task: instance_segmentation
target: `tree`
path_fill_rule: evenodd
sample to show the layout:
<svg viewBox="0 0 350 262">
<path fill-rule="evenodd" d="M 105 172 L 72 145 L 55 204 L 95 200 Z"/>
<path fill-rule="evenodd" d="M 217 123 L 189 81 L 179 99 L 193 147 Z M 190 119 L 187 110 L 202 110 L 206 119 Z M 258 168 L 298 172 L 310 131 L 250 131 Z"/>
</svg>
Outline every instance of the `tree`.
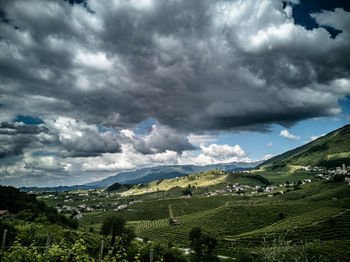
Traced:
<svg viewBox="0 0 350 262">
<path fill-rule="evenodd" d="M 188 187 L 186 190 L 185 188 L 182 192 L 181 190 L 182 195 L 192 195 L 192 193 L 190 189 Z"/>
<path fill-rule="evenodd" d="M 333 181 L 334 182 L 344 182 L 345 180 L 345 176 L 341 174 L 336 174 L 335 176 L 334 174 Z"/>
<path fill-rule="evenodd" d="M 216 239 L 206 234 L 202 233 L 202 232 L 201 228 L 197 227 L 196 227 L 191 230 L 189 237 L 191 242 L 190 245 L 192 249 L 193 249 L 195 253 L 193 257 L 193 261 L 197 262 L 206 261 L 219 261 L 213 253 L 214 250 L 217 245 L 217 243 Z"/>
<path fill-rule="evenodd" d="M 118 216 L 114 214 L 110 215 L 111 216 L 106 217 L 102 225 L 101 230 L 101 234 L 107 236 L 111 234 L 112 236 L 111 242 L 111 246 L 113 246 L 114 245 L 116 236 L 122 236 L 123 232 L 125 232 L 125 228 L 126 220 L 120 216 Z"/>
<path fill-rule="evenodd" d="M 181 251 L 177 249 L 174 249 L 170 248 L 166 250 L 163 256 L 163 261 L 166 262 L 187 262 L 187 259 L 183 257 L 183 255 Z"/>
<path fill-rule="evenodd" d="M 202 260 L 203 250 L 201 240 L 201 236 L 202 234 L 201 229 L 202 228 L 196 227 L 192 229 L 190 233 L 189 238 L 191 242 L 190 245 L 193 250 L 194 250 L 195 254 L 194 260 L 196 261 L 200 261 Z"/>
<path fill-rule="evenodd" d="M 299 190 L 300 189 L 300 185 L 298 184 L 297 184 L 293 186 L 294 190 Z"/>
</svg>

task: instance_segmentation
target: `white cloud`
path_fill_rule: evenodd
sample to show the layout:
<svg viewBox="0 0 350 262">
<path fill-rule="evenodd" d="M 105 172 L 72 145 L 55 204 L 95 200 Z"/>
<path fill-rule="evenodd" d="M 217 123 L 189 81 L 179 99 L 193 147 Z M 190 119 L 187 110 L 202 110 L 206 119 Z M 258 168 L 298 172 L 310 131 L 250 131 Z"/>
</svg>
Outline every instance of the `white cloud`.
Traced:
<svg viewBox="0 0 350 262">
<path fill-rule="evenodd" d="M 238 145 L 231 146 L 214 144 L 206 146 L 202 143 L 200 147 L 201 153 L 194 151 L 185 151 L 181 152 L 181 148 L 186 148 L 188 144 L 185 137 L 168 128 L 154 125 L 148 134 L 144 135 L 136 134 L 132 131 L 127 129 L 121 130 L 119 134 L 111 129 L 100 133 L 97 126 L 69 118 L 60 117 L 54 121 L 47 121 L 45 125 L 48 133 L 42 132 L 38 134 L 38 139 L 42 144 L 42 152 L 37 152 L 38 148 L 26 150 L 21 161 L 4 164 L 0 167 L 1 176 L 0 183 L 8 183 L 18 186 L 30 186 L 34 185 L 41 186 L 66 184 L 64 185 L 80 184 L 101 179 L 119 172 L 159 165 L 182 164 L 206 165 L 211 164 L 237 162 L 251 162 L 252 160 L 246 157 L 247 153 Z M 198 136 L 194 139 L 206 140 L 214 138 Z M 150 147 L 151 151 L 144 153 L 140 148 Z M 167 142 L 172 143 L 173 150 L 169 149 Z M 23 126 L 25 124 L 16 124 Z"/>
<path fill-rule="evenodd" d="M 180 153 L 186 150 L 192 150 L 196 149 L 188 140 L 184 134 L 180 133 L 173 129 L 166 126 L 160 125 L 156 125 L 154 124 L 151 129 L 149 133 L 145 135 L 141 135 L 130 140 L 129 139 L 129 143 L 133 144 L 135 149 L 139 152 L 145 154 L 151 154 L 163 152 L 167 150 L 174 151 Z"/>
<path fill-rule="evenodd" d="M 300 136 L 296 136 L 288 132 L 290 131 L 286 130 L 281 130 L 280 135 L 281 136 L 291 140 L 300 140 Z"/>
<path fill-rule="evenodd" d="M 199 153 L 201 154 L 197 155 L 192 152 L 183 152 L 181 156 L 178 161 L 178 164 L 183 165 L 198 165 L 200 166 L 214 164 L 222 163 L 243 162 L 252 162 L 252 160 L 246 157 L 242 158 L 242 157 L 233 156 L 224 158 L 219 158 L 204 154 L 205 153 Z"/>
<path fill-rule="evenodd" d="M 212 143 L 217 141 L 217 138 L 213 136 L 207 135 L 200 135 L 190 134 L 187 138 L 189 142 L 195 145 L 201 145 L 201 144 L 205 145 L 209 143 Z"/>
<path fill-rule="evenodd" d="M 128 138 L 134 138 L 135 136 L 134 132 L 132 130 L 124 129 L 120 131 L 121 135 L 123 135 Z"/>
<path fill-rule="evenodd" d="M 203 145 L 200 146 L 201 150 L 205 156 L 208 156 L 217 159 L 223 160 L 228 158 L 229 157 L 239 157 L 246 156 L 247 154 L 240 146 L 240 145 L 231 146 L 226 144 L 222 145 L 214 144 L 209 145 L 211 146 L 206 147 Z"/>
<path fill-rule="evenodd" d="M 309 140 L 305 141 L 305 143 L 308 143 L 313 141 L 327 134 L 322 134 L 320 135 L 316 136 L 318 135 L 311 136 Z"/>
<path fill-rule="evenodd" d="M 70 156 L 95 156 L 100 155 L 104 153 L 113 153 L 120 152 L 120 145 L 118 141 L 119 139 L 118 135 L 110 131 L 100 133 L 96 125 L 88 124 L 84 122 L 75 120 L 75 119 L 64 117 L 60 117 L 53 121 L 48 121 L 47 124 L 51 133 L 56 135 L 60 144 L 61 144 L 67 152 L 59 152 L 63 155 Z"/>
<path fill-rule="evenodd" d="M 272 145 L 272 142 L 270 142 L 266 145 L 269 147 L 272 147 L 273 143 Z"/>
<path fill-rule="evenodd" d="M 76 63 L 80 65 L 94 68 L 100 70 L 110 70 L 113 64 L 110 60 L 107 59 L 106 54 L 102 53 L 103 52 L 98 52 L 95 54 L 91 53 L 87 53 L 80 51 L 77 55 L 75 59 Z"/>
<path fill-rule="evenodd" d="M 95 157 L 92 162 L 91 159 L 81 159 L 82 163 L 82 171 L 91 171 L 102 172 L 100 171 L 118 172 L 126 170 L 135 169 L 152 166 L 158 165 L 169 164 L 177 164 L 179 156 L 176 152 L 168 150 L 162 153 L 150 154 L 144 155 L 136 151 L 132 146 L 128 145 L 122 145 L 122 152 L 113 154 L 105 154 L 99 157 Z"/>
<path fill-rule="evenodd" d="M 350 19 L 349 12 L 347 12 L 343 9 L 341 8 L 337 8 L 333 11 L 323 11 L 319 13 L 315 13 L 310 15 L 315 19 L 317 23 L 321 25 L 330 26 L 336 29 L 345 31 L 346 33 L 350 32 L 349 27 L 350 29 Z"/>
<path fill-rule="evenodd" d="M 268 154 L 264 156 L 259 160 L 261 160 L 265 161 L 275 156 L 277 155 L 275 154 Z"/>
</svg>

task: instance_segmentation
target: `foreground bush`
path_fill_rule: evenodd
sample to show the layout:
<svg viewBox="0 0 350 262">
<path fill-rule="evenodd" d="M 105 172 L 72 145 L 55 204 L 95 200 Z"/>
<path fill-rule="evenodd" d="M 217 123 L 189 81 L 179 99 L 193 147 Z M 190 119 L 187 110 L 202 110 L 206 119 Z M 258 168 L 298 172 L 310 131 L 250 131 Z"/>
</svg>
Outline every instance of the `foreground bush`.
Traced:
<svg viewBox="0 0 350 262">
<path fill-rule="evenodd" d="M 310 243 L 303 241 L 294 242 L 290 240 L 286 240 L 285 236 L 281 235 L 273 239 L 272 243 L 268 244 L 265 240 L 261 252 L 261 256 L 259 261 L 270 262 L 287 262 L 291 261 L 296 262 L 323 262 L 330 261 L 329 259 L 316 252 L 312 247 L 312 243 Z"/>
</svg>

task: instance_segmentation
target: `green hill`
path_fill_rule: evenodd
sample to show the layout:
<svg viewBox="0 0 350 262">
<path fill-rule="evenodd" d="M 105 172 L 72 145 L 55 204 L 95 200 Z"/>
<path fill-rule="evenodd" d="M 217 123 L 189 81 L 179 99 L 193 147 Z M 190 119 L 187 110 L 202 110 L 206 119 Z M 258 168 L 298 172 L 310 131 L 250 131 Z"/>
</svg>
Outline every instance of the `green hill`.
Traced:
<svg viewBox="0 0 350 262">
<path fill-rule="evenodd" d="M 304 185 L 298 190 L 294 190 L 278 196 L 270 198 L 265 194 L 247 197 L 218 196 L 214 198 L 200 197 L 185 200 L 178 199 L 171 202 L 162 203 L 164 216 L 157 219 L 142 220 L 134 221 L 136 232 L 139 237 L 172 243 L 182 247 L 188 247 L 189 243 L 188 235 L 193 226 L 200 226 L 203 231 L 216 238 L 220 242 L 215 252 L 235 257 L 237 250 L 243 249 L 252 252 L 259 250 L 265 246 L 276 245 L 275 240 L 281 237 L 286 241 L 292 240 L 294 244 L 303 241 L 312 245 L 314 249 L 320 248 L 325 256 L 343 258 L 350 254 L 335 254 L 336 250 L 342 248 L 342 243 L 348 243 L 350 235 L 349 226 L 349 202 L 350 192 L 348 184 L 328 183 L 320 181 Z M 166 208 L 166 204 L 171 204 L 174 215 L 182 224 L 177 227 L 171 226 L 166 218 L 168 214 Z M 198 210 L 202 206 L 207 206 L 212 208 Z M 217 205 L 213 205 L 213 200 L 217 201 Z"/>
<path fill-rule="evenodd" d="M 114 183 L 113 185 L 109 186 L 106 190 L 106 191 L 113 192 L 123 192 L 128 190 L 134 186 L 129 184 L 124 184 Z"/>
<path fill-rule="evenodd" d="M 350 124 L 327 134 L 307 144 L 274 157 L 262 163 L 258 167 L 266 171 L 289 171 L 298 166 L 318 166 L 328 168 L 332 168 L 340 166 L 344 163 L 348 166 L 350 163 Z"/>
<path fill-rule="evenodd" d="M 36 195 L 29 194 L 22 192 L 15 188 L 10 186 L 0 186 L 0 210 L 7 210 L 17 218 L 26 221 L 37 221 L 49 223 L 64 225 L 68 226 L 72 228 L 77 228 L 78 225 L 76 220 L 68 218 L 63 215 L 59 214 L 55 208 L 47 206 L 48 205 L 44 202 L 36 199 Z"/>
<path fill-rule="evenodd" d="M 111 191 L 117 189 L 121 192 L 122 190 L 127 191 L 124 195 L 134 195 L 154 192 L 163 191 L 168 191 L 177 188 L 181 190 L 188 187 L 195 188 L 207 188 L 209 187 L 213 189 L 217 186 L 221 187 L 232 183 L 237 183 L 255 186 L 256 185 L 267 185 L 271 183 L 265 178 L 257 174 L 234 172 L 227 172 L 220 170 L 216 169 L 196 174 L 187 175 L 182 177 L 178 177 L 170 179 L 160 179 L 146 184 L 130 185 L 127 187 L 118 183 L 115 183 L 106 190 Z"/>
<path fill-rule="evenodd" d="M 255 167 L 262 162 L 259 161 L 255 162 L 240 162 L 224 163 L 207 165 L 203 166 L 187 165 L 181 165 L 159 166 L 152 167 L 148 168 L 144 168 L 132 171 L 123 172 L 116 175 L 108 177 L 100 181 L 97 181 L 86 184 L 85 186 L 92 187 L 110 186 L 114 183 L 126 184 L 136 184 L 147 183 L 164 178 L 169 179 L 177 177 L 182 177 L 189 174 L 193 174 L 215 169 L 219 169 L 227 172 L 238 171 L 250 170 Z"/>
</svg>

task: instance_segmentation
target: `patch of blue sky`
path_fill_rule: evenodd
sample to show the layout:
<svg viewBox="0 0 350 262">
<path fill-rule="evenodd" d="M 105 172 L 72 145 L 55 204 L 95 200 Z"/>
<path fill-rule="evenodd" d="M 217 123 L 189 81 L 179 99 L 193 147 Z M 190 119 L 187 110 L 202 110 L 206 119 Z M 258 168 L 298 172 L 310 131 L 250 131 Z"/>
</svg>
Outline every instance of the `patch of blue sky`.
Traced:
<svg viewBox="0 0 350 262">
<path fill-rule="evenodd" d="M 36 156 L 55 156 L 59 153 L 57 152 L 55 152 L 41 151 L 37 151 L 35 152 L 31 155 Z"/>
<path fill-rule="evenodd" d="M 38 118 L 37 118 L 30 116 L 18 115 L 14 121 L 12 122 L 23 122 L 24 124 L 31 125 L 36 125 L 43 124 L 44 122 L 44 121 Z"/>
<path fill-rule="evenodd" d="M 137 135 L 144 135 L 149 133 L 150 129 L 153 125 L 158 124 L 157 120 L 156 120 L 152 118 L 147 118 L 147 119 L 143 121 L 139 124 L 138 124 L 136 128 L 133 129 L 133 132 Z"/>
<path fill-rule="evenodd" d="M 104 126 L 98 125 L 97 124 L 98 132 L 100 133 L 104 133 L 109 131 L 110 132 L 117 133 L 115 134 L 120 134 L 120 130 L 115 128 L 109 128 Z"/>
</svg>

